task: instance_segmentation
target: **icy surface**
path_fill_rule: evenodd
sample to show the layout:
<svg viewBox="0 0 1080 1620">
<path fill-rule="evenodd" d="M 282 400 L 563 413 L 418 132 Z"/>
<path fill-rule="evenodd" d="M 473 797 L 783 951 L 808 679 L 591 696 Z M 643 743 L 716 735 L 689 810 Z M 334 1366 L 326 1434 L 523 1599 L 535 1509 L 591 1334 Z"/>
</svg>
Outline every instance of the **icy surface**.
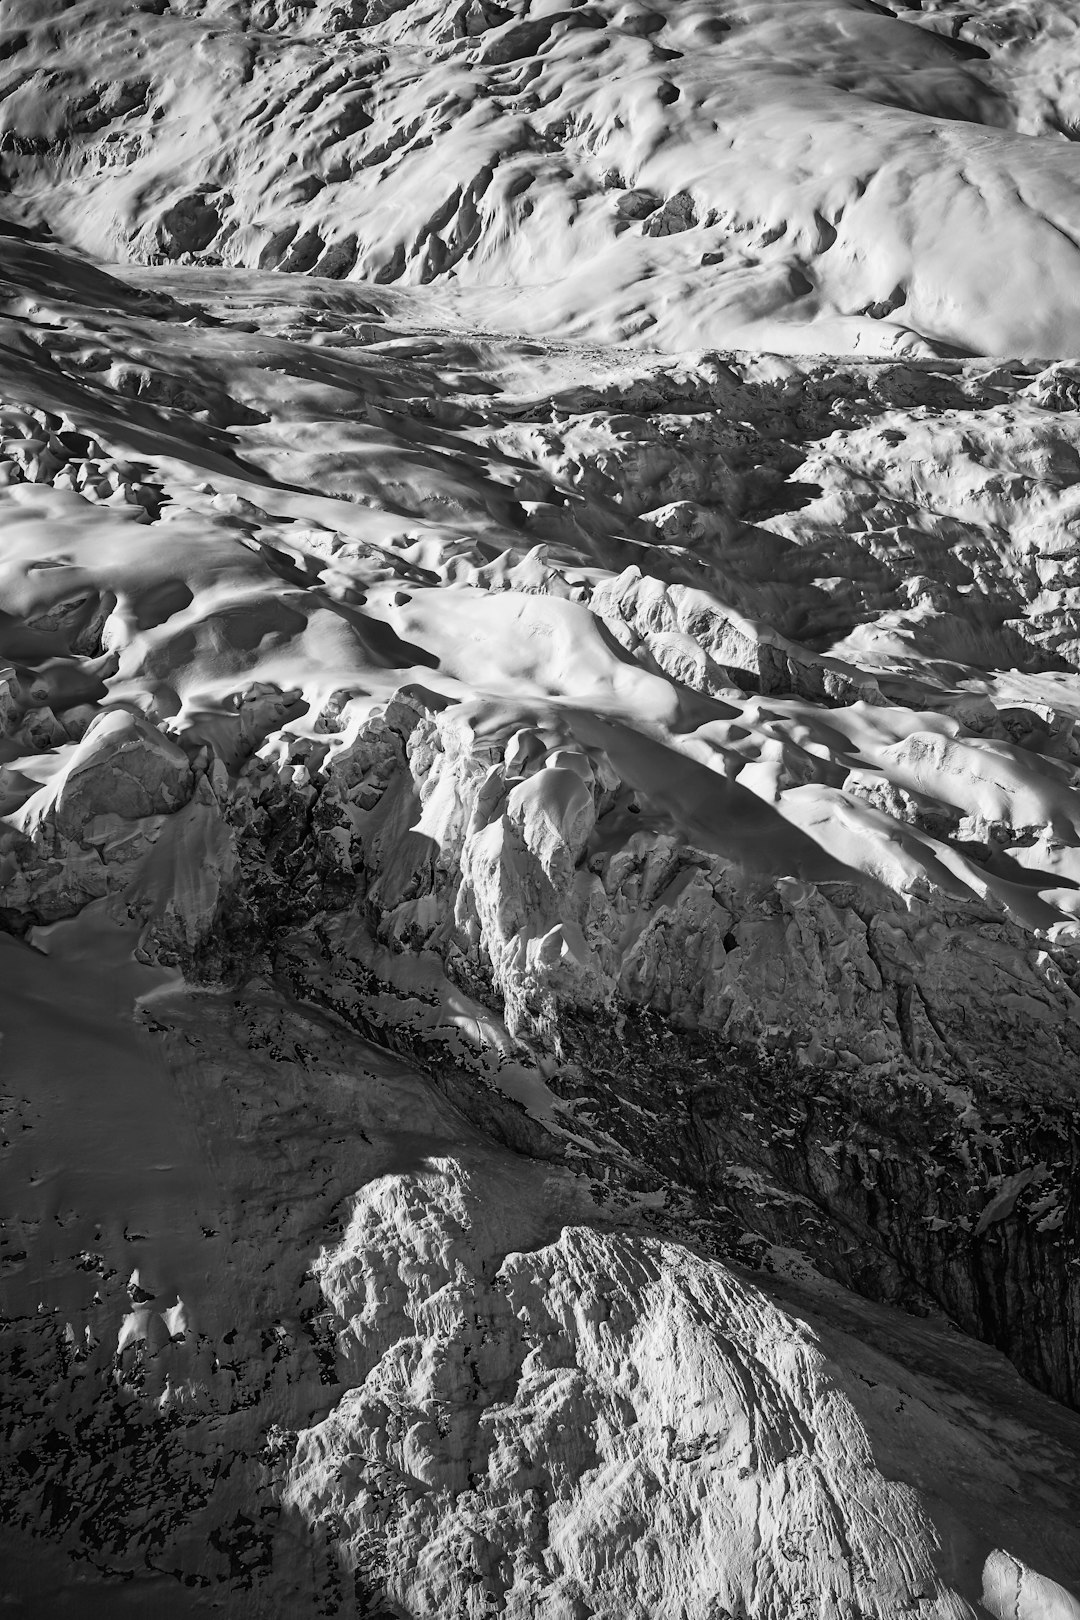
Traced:
<svg viewBox="0 0 1080 1620">
<path fill-rule="evenodd" d="M 0 1593 L 13 1614 L 622 1620 L 1073 1620 L 1080 1608 L 1080 1328 L 1076 1140 L 1080 996 L 1080 288 L 1075 20 L 1069 8 L 767 4 L 197 3 L 11 3 L 0 18 L 0 1016 Z"/>
</svg>

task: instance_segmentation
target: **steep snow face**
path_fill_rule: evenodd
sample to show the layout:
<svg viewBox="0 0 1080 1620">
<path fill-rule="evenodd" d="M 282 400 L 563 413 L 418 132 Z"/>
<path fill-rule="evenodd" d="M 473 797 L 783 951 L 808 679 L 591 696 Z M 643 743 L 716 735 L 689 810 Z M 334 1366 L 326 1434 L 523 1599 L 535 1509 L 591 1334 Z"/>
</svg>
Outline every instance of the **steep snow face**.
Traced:
<svg viewBox="0 0 1080 1620">
<path fill-rule="evenodd" d="M 983 353 L 1063 355 L 1080 349 L 1080 196 L 1069 138 L 1075 124 L 1076 25 L 1068 6 L 955 14 L 949 5 L 893 14 L 861 0 L 743 4 L 720 0 L 598 0 L 589 6 L 479 0 L 323 0 L 301 7 L 270 0 L 154 6 L 86 0 L 76 8 L 14 2 L 7 8 L 2 114 L 3 164 L 24 212 L 101 256 L 234 264 L 383 282 L 449 283 L 445 305 L 487 325 L 678 347 L 744 342 L 792 352 L 920 353 L 927 340 Z"/>
</svg>

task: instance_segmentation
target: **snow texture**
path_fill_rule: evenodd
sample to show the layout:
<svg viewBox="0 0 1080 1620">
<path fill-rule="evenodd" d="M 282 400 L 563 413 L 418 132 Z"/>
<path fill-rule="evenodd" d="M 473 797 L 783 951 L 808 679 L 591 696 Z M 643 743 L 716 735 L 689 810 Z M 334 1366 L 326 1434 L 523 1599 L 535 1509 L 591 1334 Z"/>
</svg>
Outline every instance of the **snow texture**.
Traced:
<svg viewBox="0 0 1080 1620">
<path fill-rule="evenodd" d="M 1066 4 L 884 7 L 857 0 L 511 0 L 9 0 L 0 22 L 0 1591 L 12 1614 L 392 1620 L 1073 1620 L 1080 1609 L 1080 1283 L 1076 1140 L 1080 1007 L 1080 241 L 1076 16 Z"/>
</svg>

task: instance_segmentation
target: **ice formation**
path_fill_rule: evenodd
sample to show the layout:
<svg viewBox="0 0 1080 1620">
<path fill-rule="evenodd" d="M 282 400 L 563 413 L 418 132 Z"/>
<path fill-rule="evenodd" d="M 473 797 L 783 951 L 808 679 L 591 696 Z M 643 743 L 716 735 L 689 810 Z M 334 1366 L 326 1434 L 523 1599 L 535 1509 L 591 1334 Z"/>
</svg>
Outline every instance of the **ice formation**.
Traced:
<svg viewBox="0 0 1080 1620">
<path fill-rule="evenodd" d="M 0 20 L 0 701 L 0 1596 L 14 1615 L 517 1620 L 1071 1620 L 1080 1615 L 1080 1265 L 1076 1160 L 1080 985 L 1080 125 L 1074 8 L 712 0 L 405 0 L 10 0 Z"/>
</svg>

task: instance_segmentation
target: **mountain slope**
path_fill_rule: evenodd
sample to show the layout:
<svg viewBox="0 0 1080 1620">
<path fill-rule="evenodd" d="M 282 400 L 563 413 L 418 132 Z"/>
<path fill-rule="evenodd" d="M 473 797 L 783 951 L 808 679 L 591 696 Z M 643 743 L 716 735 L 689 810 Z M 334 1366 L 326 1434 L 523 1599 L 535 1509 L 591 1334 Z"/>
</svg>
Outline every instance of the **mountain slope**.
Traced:
<svg viewBox="0 0 1080 1620">
<path fill-rule="evenodd" d="M 1056 355 L 1080 349 L 1076 259 L 1080 214 L 1063 66 L 1076 44 L 1068 13 L 1041 13 L 1019 32 L 990 19 L 984 36 L 952 38 L 948 12 L 890 12 L 864 1 L 670 4 L 404 4 L 128 4 L 126 0 L 53 7 L 8 0 L 0 97 L 4 170 L 22 217 L 46 220 L 60 235 L 107 259 L 186 259 L 397 283 L 448 283 L 449 304 L 490 325 L 678 347 L 741 343 L 814 352 L 920 353 L 920 339 L 976 353 Z"/>
<path fill-rule="evenodd" d="M 1080 1303 L 1077 1200 L 1080 872 L 1076 524 L 1080 442 L 1071 12 L 830 5 L 193 4 L 14 3 L 0 15 L 0 1032 L 0 1592 L 15 1613 L 307 1616 L 688 1620 L 1074 1620 L 1079 1613 Z"/>
</svg>

